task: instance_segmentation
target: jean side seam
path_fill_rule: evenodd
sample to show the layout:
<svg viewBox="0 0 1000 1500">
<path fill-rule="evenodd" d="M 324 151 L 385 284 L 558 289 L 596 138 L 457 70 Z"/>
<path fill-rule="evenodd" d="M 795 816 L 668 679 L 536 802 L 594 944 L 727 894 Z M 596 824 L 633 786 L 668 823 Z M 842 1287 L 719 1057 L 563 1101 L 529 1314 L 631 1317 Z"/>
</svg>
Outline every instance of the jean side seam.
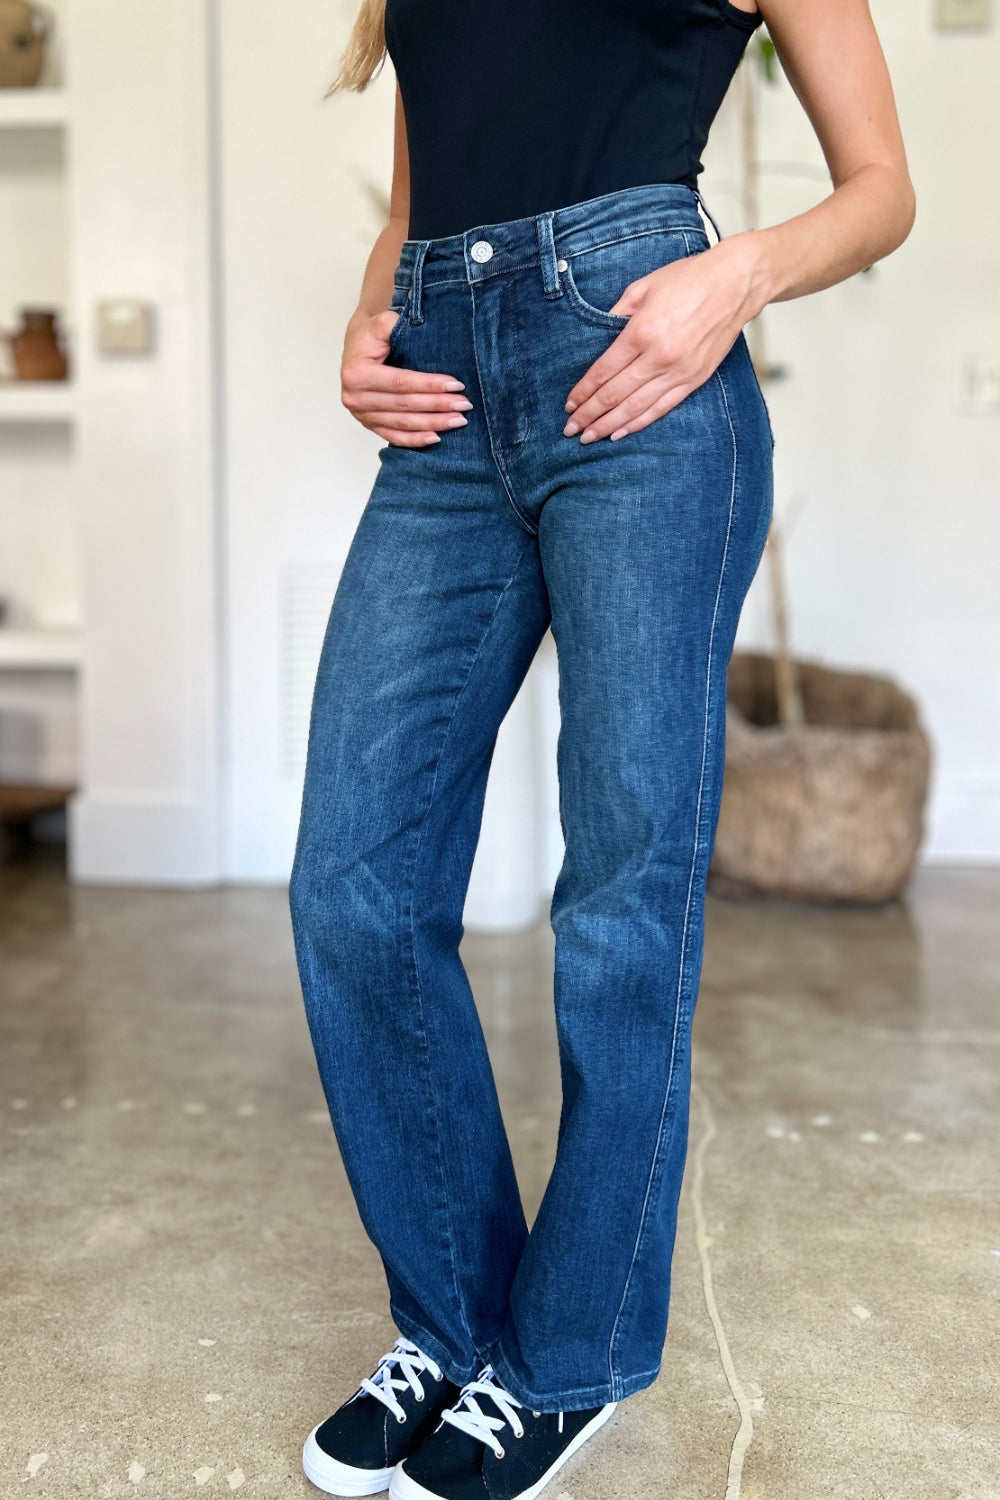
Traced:
<svg viewBox="0 0 1000 1500">
<path fill-rule="evenodd" d="M 456 1301 L 470 1348 L 476 1348 L 459 1282 L 455 1251 L 454 1213 L 448 1189 L 441 1138 L 439 1100 L 429 1061 L 423 986 L 417 954 L 414 917 L 415 875 L 422 838 L 428 815 L 433 804 L 440 768 L 461 700 L 506 594 L 513 585 L 530 546 L 530 540 L 523 546 L 510 575 L 500 592 L 457 692 L 437 755 L 433 776 L 413 846 L 408 875 L 408 904 L 403 923 L 409 938 L 409 965 L 417 1002 L 420 1041 L 425 1074 L 433 1107 L 430 1116 L 435 1147 L 436 1165 L 443 1201 L 447 1246 Z"/>
<path fill-rule="evenodd" d="M 674 1075 L 690 932 L 690 923 L 695 877 L 700 851 L 711 712 L 712 666 L 717 623 L 733 525 L 738 475 L 738 444 L 723 380 L 717 368 L 715 375 L 722 398 L 733 451 L 733 468 L 725 537 L 709 633 L 701 761 L 694 824 L 694 839 L 682 929 L 676 1004 L 666 1085 L 655 1145 L 634 1248 L 620 1305 L 613 1326 L 609 1350 L 609 1372 L 612 1390 L 620 1390 L 623 1382 L 615 1372 L 616 1343 L 631 1287 L 633 1273 L 641 1252 L 648 1220 L 650 1202 L 656 1182 Z"/>
</svg>

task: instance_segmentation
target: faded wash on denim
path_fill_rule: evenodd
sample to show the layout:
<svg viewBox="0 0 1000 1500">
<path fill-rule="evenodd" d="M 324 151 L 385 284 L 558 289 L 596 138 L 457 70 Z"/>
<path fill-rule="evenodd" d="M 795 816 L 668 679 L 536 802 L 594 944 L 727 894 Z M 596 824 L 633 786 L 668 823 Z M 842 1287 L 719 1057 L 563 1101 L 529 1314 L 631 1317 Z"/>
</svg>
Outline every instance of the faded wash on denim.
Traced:
<svg viewBox="0 0 1000 1500">
<path fill-rule="evenodd" d="M 404 245 L 396 272 L 389 364 L 457 375 L 474 405 L 468 424 L 422 450 L 386 445 L 335 594 L 316 682 L 302 812 L 290 894 L 297 954 L 313 1043 L 340 1150 L 365 1228 L 383 1258 L 394 1322 L 460 1384 L 490 1360 L 509 1392 L 536 1411 L 590 1407 L 630 1395 L 658 1375 L 667 1322 L 671 1260 L 688 1131 L 691 1026 L 702 956 L 704 891 L 723 775 L 726 671 L 742 603 L 761 556 L 771 509 L 773 441 L 768 414 L 742 332 L 712 377 L 663 417 L 616 442 L 564 437 L 566 394 L 628 321 L 607 312 L 631 280 L 710 247 L 692 189 L 670 184 L 624 189 L 541 215 Z M 479 1019 L 458 952 L 462 912 L 496 734 L 550 623 L 560 664 L 558 766 L 565 855 L 551 902 L 562 1101 L 556 1163 L 529 1235 Z"/>
</svg>

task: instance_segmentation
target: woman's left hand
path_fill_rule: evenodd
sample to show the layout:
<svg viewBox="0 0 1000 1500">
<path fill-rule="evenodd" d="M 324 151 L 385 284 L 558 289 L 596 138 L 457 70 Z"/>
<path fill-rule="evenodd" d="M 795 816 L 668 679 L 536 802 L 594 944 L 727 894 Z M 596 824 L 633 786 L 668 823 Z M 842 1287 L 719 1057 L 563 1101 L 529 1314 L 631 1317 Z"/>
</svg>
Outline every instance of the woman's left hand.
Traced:
<svg viewBox="0 0 1000 1500">
<path fill-rule="evenodd" d="M 749 234 L 735 234 L 695 255 L 670 263 L 629 284 L 610 312 L 629 316 L 629 323 L 568 394 L 565 409 L 572 414 L 563 431 L 585 443 L 605 437 L 617 440 L 652 423 L 674 407 L 711 376 L 733 344 L 745 323 L 761 309 L 754 299 L 754 251 Z"/>
</svg>

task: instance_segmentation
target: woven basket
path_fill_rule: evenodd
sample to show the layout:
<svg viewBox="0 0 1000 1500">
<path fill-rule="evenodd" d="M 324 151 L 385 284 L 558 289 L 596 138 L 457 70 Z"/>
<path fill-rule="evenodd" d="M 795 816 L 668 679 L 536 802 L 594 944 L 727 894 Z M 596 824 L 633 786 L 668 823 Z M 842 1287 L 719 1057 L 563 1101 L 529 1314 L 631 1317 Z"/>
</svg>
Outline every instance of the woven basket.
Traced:
<svg viewBox="0 0 1000 1500">
<path fill-rule="evenodd" d="M 710 875 L 716 891 L 834 902 L 880 903 L 899 896 L 910 876 L 922 841 L 931 752 L 914 700 L 888 678 L 835 670 L 806 662 L 798 663 L 806 723 L 788 728 L 777 723 L 773 657 L 750 653 L 735 653 L 729 668 L 726 767 L 721 810 Z"/>
</svg>

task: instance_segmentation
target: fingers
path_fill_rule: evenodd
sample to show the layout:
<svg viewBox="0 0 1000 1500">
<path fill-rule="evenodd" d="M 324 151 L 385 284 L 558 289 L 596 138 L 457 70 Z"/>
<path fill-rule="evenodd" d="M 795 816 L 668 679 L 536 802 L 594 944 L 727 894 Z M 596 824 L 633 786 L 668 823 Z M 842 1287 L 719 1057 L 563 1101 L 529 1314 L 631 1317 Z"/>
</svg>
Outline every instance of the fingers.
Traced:
<svg viewBox="0 0 1000 1500">
<path fill-rule="evenodd" d="M 464 413 L 474 408 L 465 394 L 464 382 L 448 373 L 405 369 L 386 363 L 393 329 L 402 314 L 392 308 L 351 325 L 341 366 L 341 402 L 360 423 L 396 446 L 420 447 L 439 442 L 441 432 L 468 425 Z"/>
<path fill-rule="evenodd" d="M 632 403 L 621 419 L 635 415 L 649 403 L 649 394 L 636 406 L 637 394 L 654 381 L 665 377 L 662 367 L 658 368 L 639 350 L 627 365 L 618 368 L 600 383 L 585 400 L 578 404 L 567 419 L 563 429 L 564 435 L 571 437 L 581 433 L 581 441 L 592 440 L 582 435 L 593 430 L 604 415 Z"/>
<path fill-rule="evenodd" d="M 441 431 L 467 425 L 468 419 L 461 413 L 404 413 L 394 410 L 370 409 L 363 414 L 365 425 L 375 428 L 379 426 L 392 427 L 396 430 L 409 432 L 428 431 Z"/>
<path fill-rule="evenodd" d="M 358 358 L 345 363 L 342 370 L 343 385 L 349 389 L 397 393 L 402 396 L 423 393 L 443 396 L 460 395 L 466 389 L 463 382 L 448 374 L 408 369 L 387 365 L 378 359 Z"/>
<path fill-rule="evenodd" d="M 464 394 L 418 383 L 405 386 L 373 378 L 370 384 L 343 383 L 342 400 L 349 410 L 359 410 L 376 406 L 403 411 L 467 411 L 472 409 L 472 403 Z M 421 372 L 404 372 L 415 377 L 419 383 Z"/>
<path fill-rule="evenodd" d="M 620 424 L 607 433 L 611 440 L 616 441 L 647 426 L 680 404 L 694 387 L 685 385 L 671 388 L 639 413 L 625 420 L 619 415 Z M 608 413 L 609 424 L 615 419 L 615 413 Z M 599 430 L 595 436 L 601 437 L 605 434 Z M 601 423 L 593 425 L 600 427 Z"/>
<path fill-rule="evenodd" d="M 663 368 L 655 368 L 651 361 L 640 356 L 600 386 L 570 417 L 562 430 L 568 439 L 580 434 L 580 443 L 591 443 L 596 438 L 613 431 L 604 420 L 609 414 L 622 412 L 617 426 L 638 415 L 651 403 L 648 387 L 669 377 L 664 377 Z"/>
<path fill-rule="evenodd" d="M 689 381 L 678 382 L 678 377 L 672 376 L 647 381 L 631 391 L 626 398 L 602 411 L 585 426 L 579 440 L 585 444 L 608 436 L 615 441 L 648 425 L 682 402 L 695 386 Z"/>
<path fill-rule="evenodd" d="M 404 414 L 434 416 L 447 416 L 473 410 L 472 403 L 465 397 L 444 392 L 422 389 L 412 391 L 398 392 L 385 387 L 355 388 L 345 386 L 342 392 L 342 402 L 352 414 L 360 417 L 366 412 L 375 410 L 390 411 L 398 415 Z"/>
<path fill-rule="evenodd" d="M 609 381 L 616 377 L 630 365 L 642 350 L 634 334 L 632 324 L 628 324 L 606 350 L 593 363 L 568 394 L 564 409 L 573 414 L 573 420 L 577 421 L 577 410 L 593 397 Z"/>
<path fill-rule="evenodd" d="M 444 373 L 406 370 L 384 365 L 379 359 L 356 358 L 344 364 L 342 375 L 342 402 L 357 420 L 395 446 L 421 447 L 440 442 L 440 432 L 468 425 L 464 413 L 473 409 L 473 404 L 464 394 L 464 382 Z"/>
<path fill-rule="evenodd" d="M 463 397 L 455 397 L 445 393 L 423 392 L 395 397 L 394 405 L 391 393 L 368 391 L 345 395 L 344 403 L 361 424 L 397 445 L 420 446 L 440 440 L 440 432 L 466 426 L 469 421 L 464 412 L 472 409 L 472 403 Z"/>
<path fill-rule="evenodd" d="M 371 397 L 374 392 L 382 405 L 412 410 L 471 410 L 471 403 L 464 394 L 464 383 L 456 377 L 443 373 L 404 369 L 384 364 L 381 359 L 356 356 L 345 361 L 341 370 L 343 403 L 351 410 L 372 405 Z"/>
<path fill-rule="evenodd" d="M 396 411 L 383 411 L 373 410 L 365 413 L 360 418 L 364 425 L 397 446 L 419 447 L 439 442 L 441 432 L 467 425 L 467 418 L 460 413 L 443 414 L 437 413 L 426 413 L 402 414 Z"/>
<path fill-rule="evenodd" d="M 402 431 L 398 429 L 376 426 L 369 429 L 382 437 L 393 446 L 417 449 L 424 448 L 441 442 L 440 433 L 429 431 L 415 433 Z"/>
</svg>

